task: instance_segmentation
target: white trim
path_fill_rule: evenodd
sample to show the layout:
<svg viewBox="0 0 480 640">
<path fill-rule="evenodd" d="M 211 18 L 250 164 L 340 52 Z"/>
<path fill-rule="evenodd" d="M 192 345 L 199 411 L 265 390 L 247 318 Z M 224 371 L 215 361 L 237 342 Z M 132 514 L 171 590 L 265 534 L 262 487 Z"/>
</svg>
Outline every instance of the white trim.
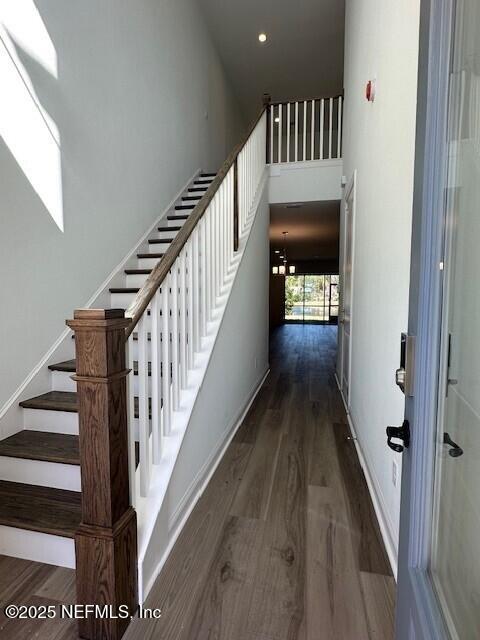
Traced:
<svg viewBox="0 0 480 640">
<path fill-rule="evenodd" d="M 255 385 L 244 407 L 240 412 L 240 417 L 233 421 L 233 427 L 227 428 L 214 450 L 212 454 L 195 477 L 170 518 L 168 524 L 170 540 L 150 579 L 141 593 L 140 602 L 143 602 L 149 593 L 160 573 L 188 519 L 211 479 L 238 429 L 241 425 L 270 372 L 269 367 Z M 139 576 L 140 590 L 142 587 L 142 581 Z M 195 493 L 194 499 L 190 497 Z"/>
<path fill-rule="evenodd" d="M 120 262 L 112 271 L 86 303 L 83 307 L 88 308 L 94 305 L 97 299 L 106 293 L 111 284 L 111 282 L 134 256 L 138 251 L 141 246 L 148 238 L 161 221 L 169 212 L 195 178 L 199 175 L 202 169 L 197 169 L 162 212 L 161 214 L 135 244 L 133 248 Z M 44 373 L 44 369 L 56 360 L 56 353 L 60 348 L 65 340 L 70 339 L 71 330 L 67 327 L 30 373 L 16 389 L 0 410 L 0 421 L 5 417 L 9 410 L 31 394 L 28 389 L 37 375 Z M 16 418 L 13 422 L 16 426 L 12 432 L 18 431 L 19 422 Z M 10 434 L 8 433 L 3 434 L 0 429 L 0 438 Z M 33 394 L 38 393 L 34 389 Z"/>
<path fill-rule="evenodd" d="M 387 553 L 394 578 L 397 579 L 398 565 L 398 552 L 397 547 L 394 541 L 393 527 L 384 507 L 384 503 L 381 492 L 377 490 L 378 484 L 370 472 L 369 466 L 360 443 L 351 414 L 348 409 L 341 389 L 337 375 L 335 373 L 335 379 L 341 395 L 348 421 L 354 440 L 353 440 L 362 469 L 364 473 L 367 485 L 379 526 L 382 537 Z"/>
<path fill-rule="evenodd" d="M 351 218 L 351 262 L 350 269 L 351 273 L 350 280 L 350 327 L 349 340 L 348 363 L 348 382 L 347 397 L 345 398 L 343 387 L 344 370 L 343 366 L 345 333 L 343 323 L 341 328 L 342 342 L 342 347 L 341 351 L 342 357 L 341 369 L 342 373 L 340 390 L 347 409 L 347 414 L 350 410 L 350 406 L 352 375 L 352 350 L 353 324 L 354 282 L 355 270 L 354 265 L 355 249 L 356 209 L 357 170 L 355 169 L 344 193 L 342 213 L 344 219 L 343 258 L 340 287 L 342 292 L 344 289 L 348 223 L 347 220 L 347 209 Z M 344 313 L 344 308 L 345 300 L 344 293 L 342 293 L 342 320 Z M 352 195 L 352 211 L 348 206 L 348 201 Z"/>
<path fill-rule="evenodd" d="M 46 564 L 75 569 L 75 552 L 73 539 L 41 532 L 17 528 L 4 525 L 0 525 L 0 554 Z"/>
</svg>

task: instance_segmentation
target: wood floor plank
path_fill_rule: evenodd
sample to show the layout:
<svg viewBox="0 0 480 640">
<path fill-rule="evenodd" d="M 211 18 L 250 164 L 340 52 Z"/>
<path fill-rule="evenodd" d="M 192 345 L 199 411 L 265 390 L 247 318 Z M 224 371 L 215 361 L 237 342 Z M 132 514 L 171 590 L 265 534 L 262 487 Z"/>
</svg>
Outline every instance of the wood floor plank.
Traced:
<svg viewBox="0 0 480 640">
<path fill-rule="evenodd" d="M 382 539 L 379 527 L 366 482 L 354 445 L 349 428 L 346 424 L 336 423 L 334 427 L 335 439 L 342 477 L 344 483 L 352 529 L 358 533 L 356 551 L 359 569 L 363 571 L 391 576 L 392 572 Z"/>
<path fill-rule="evenodd" d="M 394 618 L 396 585 L 394 577 L 364 572 L 360 573 L 362 590 L 367 617 L 367 621 L 371 640 L 393 640 L 394 636 Z"/>
<path fill-rule="evenodd" d="M 322 640 L 368 640 L 368 631 L 358 569 L 353 554 L 352 542 L 345 508 L 339 503 L 337 493 L 330 488 L 309 485 L 307 507 L 306 566 L 306 595 L 305 599 L 306 617 L 306 640 L 317 640 L 320 628 Z"/>
<path fill-rule="evenodd" d="M 230 513 L 234 515 L 265 520 L 273 489 L 273 485 L 277 463 L 282 432 L 281 427 L 281 411 L 268 409 L 264 414 L 260 422 L 259 432 L 254 445 L 241 481 L 232 505 Z"/>
<path fill-rule="evenodd" d="M 252 587 L 255 573 L 256 557 L 261 543 L 264 524 L 256 520 L 232 516 L 227 521 L 213 561 L 205 578 L 204 586 L 194 613 L 187 636 L 199 640 L 214 638 L 239 638 L 244 637 L 246 622 L 252 594 Z"/>
<path fill-rule="evenodd" d="M 259 637 L 270 635 L 278 640 L 298 638 L 303 623 L 304 611 L 304 603 L 306 498 L 304 436 L 299 423 L 294 433 L 293 424 L 288 436 L 283 436 L 274 484 L 275 489 L 267 516 L 262 548 L 258 558 L 252 602 L 248 617 L 246 638 L 251 637 L 256 633 Z"/>
</svg>

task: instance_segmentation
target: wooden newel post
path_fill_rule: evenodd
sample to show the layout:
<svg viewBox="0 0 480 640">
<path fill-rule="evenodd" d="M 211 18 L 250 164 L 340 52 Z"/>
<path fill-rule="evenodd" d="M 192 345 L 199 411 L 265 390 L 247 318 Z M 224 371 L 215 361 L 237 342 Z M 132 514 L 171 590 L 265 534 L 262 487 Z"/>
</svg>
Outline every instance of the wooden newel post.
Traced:
<svg viewBox="0 0 480 640">
<path fill-rule="evenodd" d="M 79 414 L 79 429 L 82 499 L 82 520 L 75 538 L 77 603 L 84 605 L 110 605 L 112 616 L 107 618 L 92 614 L 79 621 L 79 636 L 89 640 L 119 640 L 129 624 L 130 618 L 123 618 L 120 606 L 127 607 L 132 616 L 138 607 L 137 561 L 137 533 L 136 514 L 130 503 L 129 488 L 126 377 L 128 373 L 125 361 L 125 330 L 130 321 L 125 319 L 123 310 L 88 310 L 75 310 L 74 320 L 66 322 L 75 332 L 76 354 L 76 374 Z"/>
</svg>

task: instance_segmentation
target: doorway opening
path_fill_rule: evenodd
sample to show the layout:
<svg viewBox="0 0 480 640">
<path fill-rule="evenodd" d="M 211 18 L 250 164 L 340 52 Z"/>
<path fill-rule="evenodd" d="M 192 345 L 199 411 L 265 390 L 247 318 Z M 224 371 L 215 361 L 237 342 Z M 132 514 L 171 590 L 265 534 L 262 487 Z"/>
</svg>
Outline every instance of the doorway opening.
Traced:
<svg viewBox="0 0 480 640">
<path fill-rule="evenodd" d="M 339 307 L 339 278 L 338 274 L 331 275 L 327 274 L 318 275 L 314 274 L 303 274 L 301 275 L 289 275 L 285 277 L 285 294 L 284 317 L 285 322 L 294 323 L 337 324 Z"/>
</svg>

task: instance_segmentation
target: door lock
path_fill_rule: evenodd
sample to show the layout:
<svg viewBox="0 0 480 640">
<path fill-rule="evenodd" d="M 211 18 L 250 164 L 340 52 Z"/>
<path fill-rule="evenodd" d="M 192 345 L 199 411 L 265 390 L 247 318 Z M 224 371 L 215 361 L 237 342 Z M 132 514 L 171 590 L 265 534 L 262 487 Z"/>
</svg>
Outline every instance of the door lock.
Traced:
<svg viewBox="0 0 480 640">
<path fill-rule="evenodd" d="M 405 419 L 401 427 L 388 426 L 386 430 L 387 436 L 387 443 L 390 448 L 398 453 L 402 453 L 404 449 L 409 447 L 410 441 L 410 433 L 409 422 Z M 403 441 L 403 445 L 393 442 L 392 439 L 397 439 Z"/>
</svg>

